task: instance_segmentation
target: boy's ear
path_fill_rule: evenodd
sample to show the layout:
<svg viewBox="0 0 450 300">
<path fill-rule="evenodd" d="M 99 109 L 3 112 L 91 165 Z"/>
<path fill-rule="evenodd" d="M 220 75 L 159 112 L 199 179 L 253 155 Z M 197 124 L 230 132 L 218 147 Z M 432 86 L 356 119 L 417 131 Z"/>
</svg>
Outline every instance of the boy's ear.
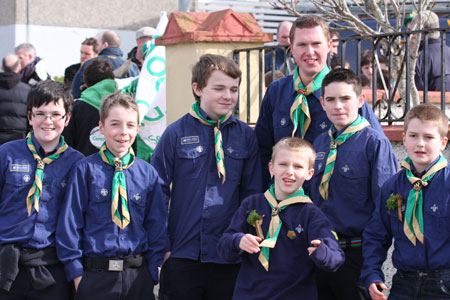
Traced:
<svg viewBox="0 0 450 300">
<path fill-rule="evenodd" d="M 104 135 L 104 130 L 103 125 L 101 121 L 99 121 L 99 129 L 100 133 Z"/>
<path fill-rule="evenodd" d="M 441 145 L 440 150 L 442 151 L 444 150 L 446 146 L 448 141 L 448 137 L 443 137 L 445 138 L 441 138 Z"/>
<path fill-rule="evenodd" d="M 320 98 L 320 102 L 323 109 L 324 107 L 324 100 L 322 95 Z"/>
<path fill-rule="evenodd" d="M 68 126 L 71 116 L 71 113 L 67 113 L 66 116 L 66 120 L 64 125 L 65 127 Z"/>
<path fill-rule="evenodd" d="M 273 165 L 271 160 L 268 164 L 269 170 L 271 177 L 273 177 Z"/>
<path fill-rule="evenodd" d="M 312 177 L 314 173 L 314 168 L 312 168 L 308 170 L 308 173 L 305 179 L 308 180 L 310 180 Z"/>
<path fill-rule="evenodd" d="M 199 97 L 201 97 L 202 93 L 201 89 L 198 88 L 198 86 L 197 82 L 193 82 L 195 83 L 192 83 L 192 88 L 195 94 Z"/>
<path fill-rule="evenodd" d="M 31 115 L 31 111 L 28 111 L 27 114 L 27 118 L 30 126 L 32 126 L 31 121 L 32 116 Z"/>
<path fill-rule="evenodd" d="M 366 100 L 365 94 L 361 93 L 361 94 L 358 98 L 358 108 L 361 108 L 364 103 Z"/>
</svg>

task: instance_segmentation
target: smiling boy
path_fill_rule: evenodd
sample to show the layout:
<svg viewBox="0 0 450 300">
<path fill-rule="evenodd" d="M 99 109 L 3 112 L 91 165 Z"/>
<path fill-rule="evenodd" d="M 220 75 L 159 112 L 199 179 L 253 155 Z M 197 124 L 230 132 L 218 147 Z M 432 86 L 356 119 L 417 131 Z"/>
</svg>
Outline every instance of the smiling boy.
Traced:
<svg viewBox="0 0 450 300">
<path fill-rule="evenodd" d="M 447 161 L 442 155 L 448 140 L 448 118 L 443 111 L 431 104 L 421 104 L 411 109 L 405 118 L 403 140 L 408 155 L 401 165 L 403 169 L 387 181 L 383 186 L 381 195 L 377 199 L 377 208 L 363 234 L 364 264 L 361 276 L 373 300 L 387 299 L 378 289 L 385 290 L 384 277 L 380 267 L 394 238 L 394 251 L 392 255 L 392 261 L 398 272 L 394 276 L 389 299 L 450 299 L 450 209 L 450 168 Z"/>
<path fill-rule="evenodd" d="M 238 257 L 242 257 L 243 261 L 239 273 L 233 298 L 246 300 L 257 299 L 308 299 L 312 300 L 317 299 L 317 291 L 313 274 L 316 267 L 326 271 L 335 271 L 344 261 L 344 254 L 339 248 L 331 225 L 324 215 L 304 193 L 302 187 L 303 183 L 311 178 L 314 172 L 314 164 L 315 152 L 310 143 L 298 138 L 283 138 L 273 148 L 272 161 L 269 166 L 270 172 L 274 179 L 274 184 L 263 194 L 255 194 L 245 199 L 221 239 L 218 246 L 219 252 L 225 259 L 234 260 Z M 255 229 L 255 224 L 249 220 L 250 214 L 257 214 L 260 220 L 262 233 L 266 233 L 265 238 Z"/>
<path fill-rule="evenodd" d="M 18 140 L 4 144 L 0 148 L 0 295 L 0 299 L 69 299 L 72 291 L 71 285 L 63 276 L 64 270 L 56 255 L 55 244 L 56 221 L 62 204 L 70 170 L 73 164 L 82 158 L 82 154 L 67 146 L 61 134 L 64 128 L 69 123 L 72 99 L 69 93 L 65 91 L 62 83 L 47 80 L 40 82 L 30 90 L 27 102 L 27 114 L 32 130 L 25 139 Z"/>
<path fill-rule="evenodd" d="M 116 92 L 103 99 L 100 111 L 100 131 L 105 137 L 105 143 L 98 153 L 93 154 L 78 163 L 72 171 L 63 207 L 58 221 L 57 236 L 57 244 L 58 256 L 65 265 L 67 280 L 73 280 L 77 299 L 115 299 L 121 297 L 128 299 L 154 299 L 152 286 L 158 282 L 158 267 L 162 262 L 166 237 L 166 211 L 163 205 L 161 189 L 156 172 L 152 166 L 135 156 L 131 147 L 139 129 L 137 104 L 130 96 Z"/>
<path fill-rule="evenodd" d="M 231 262 L 220 258 L 217 252 L 217 243 L 243 198 L 247 196 L 262 191 L 259 154 L 255 135 L 250 127 L 233 116 L 232 111 L 236 104 L 241 75 L 239 67 L 230 59 L 220 55 L 204 54 L 192 69 L 192 88 L 195 100 L 190 112 L 169 126 L 163 134 L 156 148 L 152 161 L 160 176 L 166 205 L 170 206 L 168 228 L 169 239 L 167 258 L 161 270 L 161 283 L 160 294 L 163 299 L 187 299 L 191 300 L 202 299 L 231 299 L 237 273 L 239 269 L 239 259 Z"/>
<path fill-rule="evenodd" d="M 362 266 L 361 235 L 375 207 L 375 201 L 385 180 L 394 174 L 397 169 L 397 160 L 389 140 L 382 134 L 372 128 L 367 120 L 358 113 L 358 109 L 366 102 L 361 92 L 361 86 L 359 78 L 352 71 L 345 69 L 336 69 L 329 72 L 322 82 L 323 96 L 320 100 L 323 108 L 332 125 L 328 131 L 318 136 L 313 145 L 316 151 L 315 172 L 312 178 L 305 186 L 305 190 L 315 204 L 322 210 L 336 230 L 340 244 L 345 253 L 346 260 L 343 266 L 333 273 L 318 271 L 316 277 L 320 299 L 370 299 L 363 285 L 359 283 L 360 270 Z"/>
</svg>

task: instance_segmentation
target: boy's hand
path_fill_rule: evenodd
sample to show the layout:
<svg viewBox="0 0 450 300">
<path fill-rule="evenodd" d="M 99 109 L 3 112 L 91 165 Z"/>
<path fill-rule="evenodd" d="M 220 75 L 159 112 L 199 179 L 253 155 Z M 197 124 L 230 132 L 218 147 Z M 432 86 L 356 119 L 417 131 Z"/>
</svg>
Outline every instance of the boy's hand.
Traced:
<svg viewBox="0 0 450 300">
<path fill-rule="evenodd" d="M 386 290 L 387 288 L 385 284 L 381 282 L 376 282 L 369 285 L 369 293 L 372 299 L 373 300 L 385 300 L 386 298 L 386 296 L 379 290 Z"/>
<path fill-rule="evenodd" d="M 169 252 L 166 252 L 163 259 L 163 265 L 165 263 L 170 256 L 171 254 L 170 250 Z"/>
<path fill-rule="evenodd" d="M 73 279 L 75 291 L 76 292 L 78 291 L 78 287 L 80 282 L 82 278 L 82 276 L 77 276 L 79 277 L 76 277 Z"/>
<path fill-rule="evenodd" d="M 260 252 L 259 243 L 262 239 L 256 236 L 249 234 L 245 234 L 241 239 L 239 244 L 239 248 L 242 250 L 247 252 L 251 254 L 256 253 Z"/>
<path fill-rule="evenodd" d="M 322 242 L 321 240 L 313 240 L 310 242 L 313 247 L 308 247 L 307 249 L 309 253 L 310 256 L 319 246 Z"/>
</svg>

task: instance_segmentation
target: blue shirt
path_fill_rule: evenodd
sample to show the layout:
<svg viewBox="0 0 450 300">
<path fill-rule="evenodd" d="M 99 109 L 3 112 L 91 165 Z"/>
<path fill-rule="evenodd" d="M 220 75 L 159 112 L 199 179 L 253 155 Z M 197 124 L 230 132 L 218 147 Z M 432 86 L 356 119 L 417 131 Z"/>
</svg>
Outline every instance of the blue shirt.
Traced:
<svg viewBox="0 0 450 300">
<path fill-rule="evenodd" d="M 280 70 L 281 67 L 285 61 L 285 50 L 281 48 L 274 48 L 276 49 L 270 51 L 264 55 L 264 63 L 265 68 L 264 72 L 266 73 L 270 71 L 272 71 L 272 51 L 275 51 L 275 70 Z"/>
<path fill-rule="evenodd" d="M 113 70 L 117 69 L 127 61 L 122 58 L 123 54 L 121 49 L 117 47 L 109 47 L 104 49 L 100 52 L 98 57 L 94 59 L 104 59 L 110 62 Z M 93 59 L 92 59 L 85 62 L 77 72 L 72 82 L 71 92 L 75 100 L 81 96 L 81 92 L 80 87 L 84 84 L 83 73 L 86 67 Z M 134 77 L 139 75 L 139 70 L 136 64 L 131 62 L 130 67 L 127 73 L 123 77 L 125 78 L 130 77 Z"/>
<path fill-rule="evenodd" d="M 327 132 L 320 135 L 315 141 L 313 146 L 316 151 L 315 172 L 311 180 L 305 183 L 305 191 L 313 201 L 324 213 L 332 223 L 339 235 L 350 237 L 360 237 L 375 207 L 375 201 L 379 195 L 382 184 L 397 171 L 398 162 L 389 140 L 382 134 L 370 127 L 366 127 L 355 134 L 337 148 L 337 155 L 334 170 L 329 185 L 329 193 L 328 200 L 324 200 L 319 193 L 319 186 L 322 179 L 329 151 L 330 139 Z"/>
<path fill-rule="evenodd" d="M 394 251 L 392 255 L 392 261 L 395 268 L 404 271 L 450 269 L 450 165 L 438 171 L 422 190 L 423 200 L 424 245 L 417 240 L 415 247 L 403 232 L 405 210 L 408 196 L 412 186 L 408 180 L 404 168 L 383 184 L 381 196 L 377 197 L 377 207 L 363 234 L 363 249 L 364 263 L 361 276 L 367 287 L 374 282 L 383 282 L 385 278 L 380 268 L 386 257 L 386 253 L 394 237 Z M 398 219 L 397 207 L 389 212 L 386 206 L 386 202 L 390 195 L 401 193 L 403 201 L 402 210 L 402 223 Z M 435 164 L 436 160 L 425 172 Z"/>
<path fill-rule="evenodd" d="M 56 221 L 64 198 L 65 188 L 67 184 L 70 170 L 75 163 L 83 158 L 82 154 L 70 147 L 55 160 L 44 168 L 43 189 L 39 201 L 39 213 L 34 208 L 34 204 L 29 217 L 27 211 L 26 198 L 35 178 L 36 162 L 26 143 L 26 139 L 22 139 L 3 144 L 0 149 L 0 244 L 16 243 L 22 247 L 38 249 L 55 246 Z M 46 153 L 33 136 L 32 140 L 38 153 Z M 42 159 L 46 156 L 41 154 Z"/>
<path fill-rule="evenodd" d="M 260 114 L 255 127 L 255 131 L 258 141 L 264 173 L 264 183 L 267 187 L 270 180 L 268 168 L 268 164 L 271 159 L 272 151 L 272 147 L 282 138 L 291 136 L 294 127 L 290 117 L 290 109 L 297 95 L 293 85 L 293 76 L 289 75 L 274 82 L 269 86 L 262 102 L 261 107 Z M 307 98 L 311 121 L 305 136 L 306 140 L 313 144 L 317 136 L 324 132 L 328 131 L 331 123 L 321 105 L 319 100 L 322 95 L 322 90 L 320 89 L 314 93 L 310 94 Z M 384 133 L 371 107 L 365 101 L 361 109 L 360 107 L 359 113 L 368 120 L 372 127 L 384 135 Z M 301 137 L 301 131 L 297 130 L 295 136 Z"/>
<path fill-rule="evenodd" d="M 57 253 L 59 258 L 65 265 L 66 276 L 69 281 L 76 277 L 83 275 L 82 257 L 120 258 L 138 254 L 145 255 L 148 263 L 148 269 L 154 281 L 158 282 L 158 274 L 157 267 L 162 264 L 166 238 L 166 210 L 163 205 L 161 188 L 158 182 L 158 176 L 153 167 L 139 158 L 135 158 L 133 165 L 123 171 L 126 179 L 127 194 L 131 220 L 129 225 L 122 230 L 112 221 L 111 210 L 111 191 L 114 172 L 114 167 L 103 162 L 99 154 L 95 153 L 76 164 L 71 173 L 64 204 L 58 220 L 57 239 Z"/>
<path fill-rule="evenodd" d="M 218 177 L 214 147 L 214 127 L 205 125 L 191 115 L 187 114 L 166 128 L 155 150 L 152 161 L 161 178 L 163 191 L 167 204 L 170 199 L 170 207 L 168 229 L 170 244 L 168 248 L 172 257 L 198 260 L 202 262 L 223 263 L 228 263 L 218 256 L 217 249 L 218 240 L 230 222 L 233 215 L 238 208 L 242 199 L 248 196 L 262 191 L 260 162 L 256 138 L 251 128 L 244 123 L 231 116 L 221 127 L 226 175 L 226 181 L 222 185 L 222 178 Z"/>
<path fill-rule="evenodd" d="M 242 257 L 242 262 L 236 284 L 233 299 L 281 299 L 285 300 L 292 299 L 317 299 L 317 290 L 314 278 L 314 271 L 316 267 L 325 271 L 336 271 L 344 262 L 344 255 L 332 233 L 332 226 L 322 212 L 313 203 L 306 203 L 292 204 L 280 212 L 280 217 L 282 224 L 275 248 L 270 249 L 269 264 L 269 271 L 265 270 L 258 259 L 260 253 L 250 254 L 239 249 L 239 242 L 246 232 L 256 236 L 256 228 L 248 224 L 246 220 L 251 210 L 255 209 L 257 213 L 263 217 L 262 228 L 263 234 L 267 233 L 271 218 L 271 208 L 263 194 L 256 194 L 245 199 L 219 242 L 218 250 L 223 257 L 233 261 L 238 257 Z M 315 239 L 322 239 L 322 243 L 310 256 L 306 248 L 311 247 L 310 242 Z"/>
</svg>

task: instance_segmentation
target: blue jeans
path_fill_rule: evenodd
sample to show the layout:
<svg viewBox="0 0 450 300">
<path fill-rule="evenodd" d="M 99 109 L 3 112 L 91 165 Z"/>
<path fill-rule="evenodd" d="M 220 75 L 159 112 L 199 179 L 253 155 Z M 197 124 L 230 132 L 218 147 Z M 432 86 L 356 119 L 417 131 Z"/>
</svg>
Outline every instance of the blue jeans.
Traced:
<svg viewBox="0 0 450 300">
<path fill-rule="evenodd" d="M 450 299 L 450 269 L 445 270 L 425 271 L 409 272 L 405 272 L 398 270 L 394 276 L 391 290 L 388 300 L 437 300 Z"/>
</svg>

